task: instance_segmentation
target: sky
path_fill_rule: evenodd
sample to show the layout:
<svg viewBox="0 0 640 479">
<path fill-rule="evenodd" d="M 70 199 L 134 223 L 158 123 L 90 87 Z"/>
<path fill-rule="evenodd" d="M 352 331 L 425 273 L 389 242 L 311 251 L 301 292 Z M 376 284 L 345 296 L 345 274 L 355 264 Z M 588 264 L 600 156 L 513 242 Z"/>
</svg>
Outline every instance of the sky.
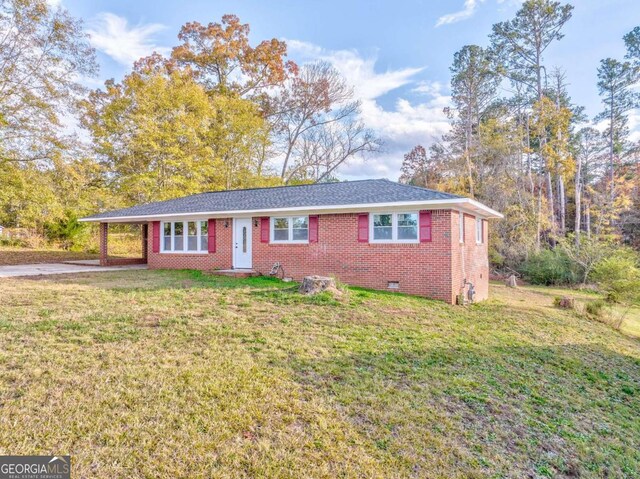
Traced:
<svg viewBox="0 0 640 479">
<path fill-rule="evenodd" d="M 449 123 L 443 110 L 450 102 L 450 67 L 454 53 L 466 44 L 487 45 L 492 24 L 512 18 L 521 4 L 520 0 L 269 0 L 194 0 L 190 1 L 136 0 L 49 0 L 55 4 L 62 4 L 73 16 L 82 18 L 96 50 L 100 67 L 99 77 L 90 80 L 89 86 L 97 88 L 110 78 L 121 79 L 136 59 L 154 52 L 166 53 L 178 43 L 177 34 L 181 26 L 188 21 L 219 22 L 223 14 L 232 13 L 251 26 L 250 38 L 254 44 L 274 37 L 287 41 L 289 58 L 301 64 L 320 59 L 330 61 L 345 77 L 362 103 L 362 120 L 384 140 L 384 151 L 363 161 L 356 158 L 340 170 L 340 177 L 346 179 L 377 177 L 397 179 L 404 154 L 419 143 L 427 147 L 447 131 Z M 601 109 L 596 83 L 596 72 L 600 59 L 608 57 L 622 59 L 625 52 L 622 36 L 640 23 L 640 0 L 573 0 L 573 16 L 563 30 L 565 37 L 551 46 L 545 55 L 545 64 L 565 70 L 573 102 L 585 106 L 587 115 L 593 118 Z M 632 114 L 630 125 L 636 138 L 640 140 L 640 114 Z"/>
</svg>

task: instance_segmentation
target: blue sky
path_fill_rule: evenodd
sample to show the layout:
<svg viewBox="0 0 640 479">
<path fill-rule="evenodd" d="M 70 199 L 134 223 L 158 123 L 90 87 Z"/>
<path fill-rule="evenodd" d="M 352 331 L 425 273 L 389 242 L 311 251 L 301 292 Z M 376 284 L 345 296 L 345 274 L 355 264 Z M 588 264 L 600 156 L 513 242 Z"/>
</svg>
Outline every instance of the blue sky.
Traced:
<svg viewBox="0 0 640 479">
<path fill-rule="evenodd" d="M 385 151 L 365 163 L 354 161 L 341 171 L 344 178 L 372 177 L 397 178 L 403 154 L 416 144 L 429 145 L 447 129 L 447 120 L 442 110 L 449 102 L 449 69 L 454 53 L 464 45 L 473 43 L 485 46 L 493 23 L 511 18 L 521 3 L 517 0 L 273 0 L 159 1 L 50 0 L 64 6 L 75 16 L 83 19 L 96 47 L 101 68 L 97 86 L 108 78 L 121 78 L 136 57 L 156 51 L 166 51 L 176 43 L 180 26 L 188 21 L 210 22 L 219 20 L 224 13 L 234 13 L 251 26 L 251 38 L 255 42 L 274 37 L 286 40 L 289 45 L 290 58 L 300 63 L 321 58 L 331 61 L 353 85 L 357 96 L 363 101 L 363 120 L 385 140 Z M 564 29 L 565 38 L 552 46 L 546 55 L 546 65 L 564 68 L 574 102 L 584 106 L 592 117 L 601 109 L 596 84 L 596 70 L 600 59 L 609 56 L 621 59 L 624 55 L 622 36 L 640 23 L 640 0 L 573 0 L 573 17 Z M 640 115 L 634 114 L 631 119 L 632 129 L 640 131 Z"/>
</svg>

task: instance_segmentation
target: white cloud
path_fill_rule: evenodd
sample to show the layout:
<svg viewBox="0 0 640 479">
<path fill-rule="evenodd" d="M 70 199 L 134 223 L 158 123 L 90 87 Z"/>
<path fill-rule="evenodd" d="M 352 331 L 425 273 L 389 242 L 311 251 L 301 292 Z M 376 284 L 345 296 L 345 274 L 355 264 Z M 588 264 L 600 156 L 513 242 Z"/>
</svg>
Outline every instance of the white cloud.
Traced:
<svg viewBox="0 0 640 479">
<path fill-rule="evenodd" d="M 444 25 L 458 22 L 472 17 L 476 10 L 479 3 L 485 0 L 465 0 L 463 9 L 459 11 L 443 15 L 438 19 L 436 23 L 436 27 Z"/>
<path fill-rule="evenodd" d="M 296 40 L 287 40 L 288 49 L 297 57 L 305 61 L 324 60 L 330 62 L 346 78 L 347 82 L 353 86 L 356 94 L 361 99 L 374 99 L 414 81 L 413 77 L 425 68 L 420 67 L 416 68 L 407 68 L 379 73 L 375 71 L 376 57 L 364 58 L 355 50 L 346 50 L 330 51 L 309 43 Z"/>
<path fill-rule="evenodd" d="M 636 142 L 640 142 L 640 109 L 637 109 L 630 112 L 628 117 L 629 121 L 630 136 L 629 137 L 630 141 Z"/>
<path fill-rule="evenodd" d="M 155 51 L 164 54 L 168 52 L 168 48 L 157 45 L 154 41 L 154 35 L 167 27 L 159 23 L 139 24 L 135 26 L 128 25 L 127 19 L 111 13 L 105 12 L 100 14 L 91 22 L 91 26 L 88 30 L 91 43 L 95 48 L 103 52 L 121 64 L 127 66 L 143 57 L 147 56 Z"/>
<path fill-rule="evenodd" d="M 295 40 L 287 40 L 288 47 L 293 58 L 303 62 L 307 61 L 322 60 L 332 63 L 353 87 L 356 98 L 360 100 L 362 105 L 361 119 L 367 127 L 372 128 L 385 142 L 385 151 L 363 162 L 356 157 L 341 169 L 341 174 L 349 178 L 382 176 L 395 179 L 398 175 L 404 154 L 417 144 L 428 146 L 449 129 L 449 122 L 442 109 L 450 103 L 450 97 L 442 93 L 443 85 L 437 82 L 419 81 L 415 77 L 424 71 L 424 67 L 411 67 L 381 72 L 376 71 L 376 56 L 364 57 L 355 50 L 327 50 L 312 44 Z M 392 93 L 402 87 L 414 85 L 408 96 L 421 98 L 416 102 L 398 95 L 391 107 L 384 107 L 380 101 L 381 97 Z"/>
</svg>

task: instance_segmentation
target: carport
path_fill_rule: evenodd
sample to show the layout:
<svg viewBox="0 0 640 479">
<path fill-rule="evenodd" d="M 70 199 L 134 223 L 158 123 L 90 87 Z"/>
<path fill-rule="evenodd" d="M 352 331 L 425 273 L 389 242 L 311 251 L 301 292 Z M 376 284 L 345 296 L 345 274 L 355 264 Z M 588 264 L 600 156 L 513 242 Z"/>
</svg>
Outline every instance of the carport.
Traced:
<svg viewBox="0 0 640 479">
<path fill-rule="evenodd" d="M 100 222 L 100 266 L 117 266 L 132 265 L 147 264 L 148 254 L 148 224 L 145 222 L 134 222 L 128 223 L 118 222 L 119 225 L 125 224 L 136 225 L 140 225 L 141 247 L 142 253 L 140 257 L 125 257 L 109 256 L 109 223 L 105 222 Z"/>
</svg>

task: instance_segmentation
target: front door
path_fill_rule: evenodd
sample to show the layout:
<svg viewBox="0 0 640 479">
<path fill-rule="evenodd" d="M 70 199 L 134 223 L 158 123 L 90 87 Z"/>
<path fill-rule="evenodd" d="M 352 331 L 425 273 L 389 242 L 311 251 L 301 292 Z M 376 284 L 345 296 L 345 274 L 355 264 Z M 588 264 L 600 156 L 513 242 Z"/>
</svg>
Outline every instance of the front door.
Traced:
<svg viewBox="0 0 640 479">
<path fill-rule="evenodd" d="M 252 237 L 251 218 L 235 218 L 234 223 L 233 239 L 234 245 L 234 268 L 239 269 L 252 269 Z"/>
</svg>

